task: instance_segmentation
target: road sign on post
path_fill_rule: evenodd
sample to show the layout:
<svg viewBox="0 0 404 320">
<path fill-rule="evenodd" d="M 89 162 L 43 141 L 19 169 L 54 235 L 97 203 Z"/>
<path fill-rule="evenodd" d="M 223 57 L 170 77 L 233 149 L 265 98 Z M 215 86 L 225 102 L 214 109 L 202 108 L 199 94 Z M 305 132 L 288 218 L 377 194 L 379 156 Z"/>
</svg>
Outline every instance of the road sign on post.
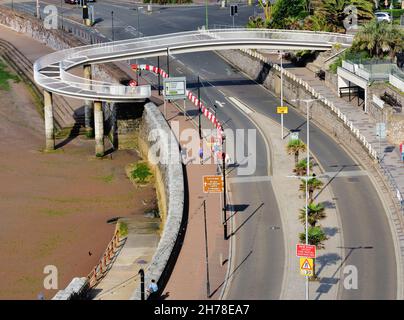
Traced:
<svg viewBox="0 0 404 320">
<path fill-rule="evenodd" d="M 300 274 L 306 276 L 313 276 L 313 259 L 309 258 L 302 257 L 300 260 L 299 267 L 300 265 Z"/>
<path fill-rule="evenodd" d="M 299 132 L 297 131 L 293 131 L 291 132 L 290 133 L 290 140 L 298 140 L 299 138 Z"/>
<path fill-rule="evenodd" d="M 223 177 L 220 175 L 212 175 L 208 176 L 203 176 L 203 187 L 204 193 L 222 193 L 223 191 Z"/>
<path fill-rule="evenodd" d="M 315 258 L 316 256 L 316 247 L 315 245 L 297 244 L 296 247 L 296 253 L 297 257 L 306 258 Z"/>
<path fill-rule="evenodd" d="M 280 114 L 287 114 L 288 112 L 288 107 L 286 106 L 278 106 L 277 109 L 277 113 Z"/>
<path fill-rule="evenodd" d="M 164 89 L 163 92 L 165 99 L 165 100 L 169 100 L 186 99 L 186 77 L 170 77 L 164 79 L 163 84 Z"/>
</svg>

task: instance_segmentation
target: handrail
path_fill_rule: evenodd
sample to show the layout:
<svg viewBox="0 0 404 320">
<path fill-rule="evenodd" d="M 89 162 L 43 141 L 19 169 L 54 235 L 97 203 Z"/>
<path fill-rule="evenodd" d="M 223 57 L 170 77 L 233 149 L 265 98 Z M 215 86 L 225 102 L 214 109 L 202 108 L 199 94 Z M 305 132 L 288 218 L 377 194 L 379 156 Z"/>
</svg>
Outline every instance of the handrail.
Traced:
<svg viewBox="0 0 404 320">
<path fill-rule="evenodd" d="M 38 59 L 34 64 L 34 77 L 38 84 L 47 90 L 64 95 L 88 99 L 114 101 L 129 101 L 149 98 L 151 94 L 151 86 L 145 86 L 134 89 L 124 89 L 119 85 L 87 79 L 72 75 L 69 70 L 78 66 L 94 63 L 101 63 L 139 58 L 189 52 L 221 49 L 242 48 L 272 48 L 276 47 L 298 49 L 315 49 L 326 50 L 331 49 L 333 44 L 338 43 L 344 46 L 350 46 L 352 42 L 352 36 L 334 33 L 303 31 L 236 28 L 230 30 L 222 29 L 190 31 L 110 42 L 106 43 L 101 43 L 68 49 L 52 53 Z M 59 75 L 48 76 L 45 71 L 46 69 L 59 67 Z"/>
<path fill-rule="evenodd" d="M 111 240 L 108 244 L 106 249 L 100 259 L 98 263 L 88 275 L 87 277 L 89 281 L 89 287 L 90 289 L 99 283 L 101 278 L 108 270 L 108 266 L 112 261 L 117 249 L 119 245 L 120 239 L 119 229 L 117 229 L 114 234 L 113 238 Z"/>
</svg>

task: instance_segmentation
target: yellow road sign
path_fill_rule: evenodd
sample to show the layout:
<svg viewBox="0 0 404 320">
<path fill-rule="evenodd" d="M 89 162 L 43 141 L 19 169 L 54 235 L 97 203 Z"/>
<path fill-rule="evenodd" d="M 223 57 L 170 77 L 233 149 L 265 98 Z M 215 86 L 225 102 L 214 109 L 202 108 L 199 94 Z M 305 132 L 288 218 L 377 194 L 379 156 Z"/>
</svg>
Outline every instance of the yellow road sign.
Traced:
<svg viewBox="0 0 404 320">
<path fill-rule="evenodd" d="M 204 193 L 219 193 L 223 192 L 223 177 L 219 175 L 214 175 L 210 176 L 203 176 L 203 187 Z"/>
<path fill-rule="evenodd" d="M 313 260 L 312 258 L 302 257 L 301 256 L 299 265 L 300 267 L 300 274 L 306 276 L 313 276 Z"/>
<path fill-rule="evenodd" d="M 280 114 L 287 114 L 288 112 L 288 107 L 286 106 L 287 107 L 283 106 L 278 106 L 277 109 L 277 113 Z"/>
</svg>

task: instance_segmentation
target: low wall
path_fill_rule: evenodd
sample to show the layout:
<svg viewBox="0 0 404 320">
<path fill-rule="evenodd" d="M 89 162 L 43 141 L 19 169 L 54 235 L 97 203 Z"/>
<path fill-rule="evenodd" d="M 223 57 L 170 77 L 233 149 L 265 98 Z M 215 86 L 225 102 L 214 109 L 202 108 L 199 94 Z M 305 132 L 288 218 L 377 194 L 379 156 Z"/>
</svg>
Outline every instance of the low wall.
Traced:
<svg viewBox="0 0 404 320">
<path fill-rule="evenodd" d="M 396 211 L 400 219 L 403 224 L 403 206 L 399 201 L 397 195 L 397 188 L 394 180 L 388 175 L 384 171 L 376 162 L 377 156 L 377 152 L 360 132 L 346 116 L 336 107 L 328 101 L 315 100 L 312 105 L 312 118 L 315 123 L 326 132 L 333 136 L 336 140 L 349 149 L 368 166 L 374 174 L 378 181 L 382 180 L 381 188 L 389 190 L 392 207 L 396 207 Z M 277 95 L 280 96 L 280 67 L 276 65 L 273 66 L 263 60 L 245 53 L 239 50 L 228 50 L 218 52 L 222 57 Z M 303 99 L 318 98 L 319 94 L 307 83 L 286 70 L 284 72 L 284 96 L 285 100 L 298 109 L 301 113 L 306 114 L 306 108 L 305 103 L 291 101 L 294 99 Z M 401 121 L 397 122 L 395 130 L 397 131 L 401 130 Z"/>
<path fill-rule="evenodd" d="M 88 288 L 88 280 L 85 276 L 81 278 L 74 278 L 66 288 L 62 290 L 59 290 L 56 295 L 51 299 L 53 300 L 76 300 L 85 299 L 87 290 Z"/>
<path fill-rule="evenodd" d="M 164 213 L 163 221 L 164 225 L 163 232 L 157 249 L 150 264 L 145 272 L 145 288 L 149 286 L 151 280 L 155 279 L 160 289 L 163 288 L 167 280 L 174 262 L 176 258 L 183 234 L 185 191 L 183 169 L 181 161 L 178 142 L 160 111 L 154 103 L 147 103 L 144 108 L 141 124 L 139 130 L 139 150 L 151 163 L 155 163 L 154 169 L 156 176 L 156 187 L 160 200 L 161 209 Z M 165 156 L 163 161 L 156 162 L 154 151 L 155 139 L 162 139 L 163 136 L 169 137 L 167 141 L 163 140 L 162 147 L 164 147 Z M 136 300 L 140 300 L 140 288 L 137 288 L 130 299 Z M 160 150 L 160 158 L 162 155 L 162 150 Z"/>
</svg>

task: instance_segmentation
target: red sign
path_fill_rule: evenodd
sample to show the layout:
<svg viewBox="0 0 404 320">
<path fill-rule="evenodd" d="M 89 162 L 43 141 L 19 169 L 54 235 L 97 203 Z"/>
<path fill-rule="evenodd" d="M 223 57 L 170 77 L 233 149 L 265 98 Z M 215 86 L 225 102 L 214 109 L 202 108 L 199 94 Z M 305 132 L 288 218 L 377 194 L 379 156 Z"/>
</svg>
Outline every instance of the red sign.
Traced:
<svg viewBox="0 0 404 320">
<path fill-rule="evenodd" d="M 312 245 L 298 244 L 296 246 L 296 253 L 297 257 L 315 258 L 316 256 L 316 246 Z"/>
</svg>

